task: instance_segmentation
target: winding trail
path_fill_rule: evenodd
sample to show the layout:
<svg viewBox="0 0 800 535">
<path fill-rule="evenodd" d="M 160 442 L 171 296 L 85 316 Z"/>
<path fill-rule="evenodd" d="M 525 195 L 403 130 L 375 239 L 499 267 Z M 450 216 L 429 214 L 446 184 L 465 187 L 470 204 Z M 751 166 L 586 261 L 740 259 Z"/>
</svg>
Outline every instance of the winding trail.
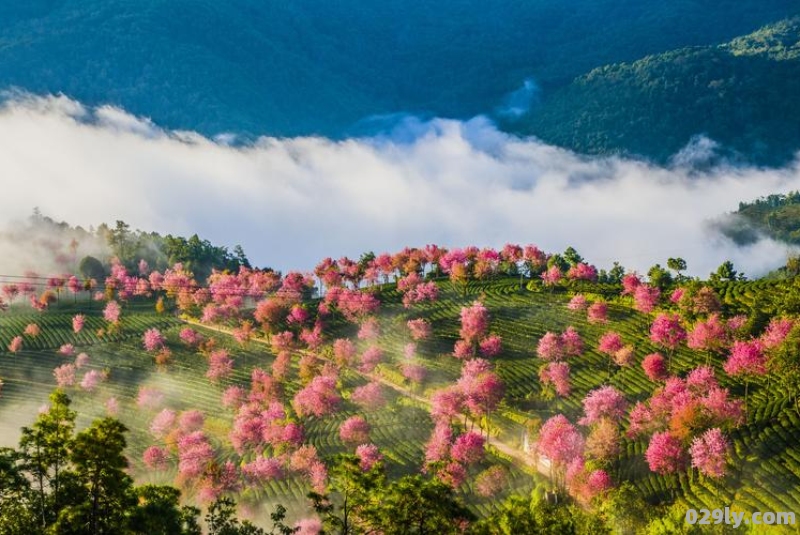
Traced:
<svg viewBox="0 0 800 535">
<path fill-rule="evenodd" d="M 489 436 L 486 443 L 503 455 L 511 458 L 515 461 L 528 468 L 536 471 L 548 478 L 551 478 L 551 464 L 549 459 L 540 455 L 536 456 L 527 453 L 502 441 L 495 437 Z M 349 368 L 354 372 L 370 381 L 377 381 L 404 396 L 414 400 L 430 409 L 432 404 L 429 399 L 392 382 L 379 375 L 370 373 L 364 373 L 354 368 Z M 185 323 L 204 329 L 213 331 L 232 336 L 232 330 L 224 327 L 207 325 L 194 320 L 183 319 Z M 262 338 L 251 338 L 252 341 L 269 346 L 269 342 Z M 333 363 L 333 361 L 320 355 L 314 355 L 321 360 Z"/>
</svg>

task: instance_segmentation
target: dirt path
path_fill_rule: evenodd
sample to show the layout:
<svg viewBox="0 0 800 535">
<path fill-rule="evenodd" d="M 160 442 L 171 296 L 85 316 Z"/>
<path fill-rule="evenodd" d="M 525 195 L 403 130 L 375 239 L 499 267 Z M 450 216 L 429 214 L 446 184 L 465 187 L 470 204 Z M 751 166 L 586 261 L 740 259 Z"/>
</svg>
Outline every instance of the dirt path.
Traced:
<svg viewBox="0 0 800 535">
<path fill-rule="evenodd" d="M 498 439 L 490 436 L 487 440 L 487 444 L 502 454 L 529 468 L 533 469 L 546 477 L 551 478 L 550 460 L 542 456 L 536 456 L 529 454 Z M 428 398 L 419 395 L 376 374 L 366 373 L 361 372 L 354 368 L 350 369 L 370 381 L 376 381 L 394 390 L 404 396 L 423 404 L 430 409 L 432 403 Z M 223 327 L 206 325 L 194 320 L 182 320 L 188 324 L 232 336 L 232 330 Z M 252 341 L 269 346 L 269 342 L 261 338 L 251 338 Z M 319 359 L 328 362 L 334 361 L 318 355 L 314 355 Z"/>
</svg>

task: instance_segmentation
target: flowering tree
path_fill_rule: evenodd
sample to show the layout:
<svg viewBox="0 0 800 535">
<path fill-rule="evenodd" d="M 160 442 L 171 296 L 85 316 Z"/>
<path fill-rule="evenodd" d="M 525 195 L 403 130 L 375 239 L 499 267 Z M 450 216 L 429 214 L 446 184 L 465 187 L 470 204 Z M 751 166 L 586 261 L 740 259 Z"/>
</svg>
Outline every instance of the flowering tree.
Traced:
<svg viewBox="0 0 800 535">
<path fill-rule="evenodd" d="M 601 336 L 598 343 L 598 351 L 610 355 L 612 355 L 624 347 L 621 336 L 617 333 L 613 331 L 608 331 Z"/>
<path fill-rule="evenodd" d="M 562 337 L 552 332 L 546 332 L 539 341 L 537 347 L 537 355 L 542 359 L 546 361 L 558 361 L 562 359 L 564 355 L 564 351 Z"/>
<path fill-rule="evenodd" d="M 242 472 L 248 482 L 252 485 L 263 485 L 269 481 L 278 480 L 283 480 L 286 476 L 285 466 L 281 459 L 259 456 L 253 461 L 242 466 Z"/>
<path fill-rule="evenodd" d="M 429 440 L 426 444 L 425 449 L 425 458 L 426 466 L 447 459 L 449 455 L 452 442 L 452 430 L 449 422 L 443 420 L 437 422 Z"/>
<path fill-rule="evenodd" d="M 429 323 L 424 319 L 416 319 L 407 321 L 407 325 L 411 333 L 412 338 L 417 341 L 430 338 L 432 332 L 430 323 Z"/>
<path fill-rule="evenodd" d="M 354 343 L 348 339 L 336 339 L 333 344 L 333 350 L 336 363 L 340 366 L 349 366 L 356 354 L 356 348 Z"/>
<path fill-rule="evenodd" d="M 383 389 L 379 382 L 374 381 L 354 389 L 352 394 L 350 400 L 359 405 L 363 410 L 374 411 L 381 409 L 387 403 L 383 393 Z"/>
<path fill-rule="evenodd" d="M 571 387 L 569 381 L 570 366 L 564 362 L 550 362 L 540 370 L 540 381 L 545 385 L 552 385 L 556 393 L 559 397 L 568 397 L 571 391 Z"/>
<path fill-rule="evenodd" d="M 78 314 L 72 317 L 72 324 L 74 333 L 79 333 L 83 329 L 85 322 L 86 316 L 81 314 Z"/>
<path fill-rule="evenodd" d="M 164 409 L 156 415 L 151 422 L 149 429 L 151 434 L 156 438 L 162 438 L 169 434 L 176 424 L 177 418 L 177 414 L 172 409 Z"/>
<path fill-rule="evenodd" d="M 204 341 L 204 337 L 200 333 L 193 329 L 188 327 L 184 327 L 179 333 L 179 338 L 187 345 L 191 347 L 197 347 Z"/>
<path fill-rule="evenodd" d="M 719 428 L 713 428 L 708 430 L 702 435 L 694 439 L 690 447 L 690 453 L 692 461 L 692 466 L 696 468 L 705 475 L 716 478 L 724 476 L 726 471 L 726 462 L 729 448 L 729 444 L 722 432 Z"/>
<path fill-rule="evenodd" d="M 536 448 L 538 452 L 548 458 L 551 463 L 551 470 L 563 470 L 570 461 L 582 455 L 584 447 L 584 439 L 576 427 L 568 421 L 564 415 L 560 414 L 549 418 L 541 427 Z"/>
<path fill-rule="evenodd" d="M 104 319 L 110 323 L 115 325 L 119 323 L 121 311 L 119 304 L 115 301 L 109 301 L 106 305 L 103 312 Z"/>
<path fill-rule="evenodd" d="M 149 328 L 143 335 L 143 345 L 146 351 L 152 352 L 157 351 L 163 348 L 166 342 L 166 339 L 162 333 L 156 328 Z"/>
<path fill-rule="evenodd" d="M 470 307 L 462 307 L 460 315 L 461 323 L 461 327 L 459 333 L 461 338 L 465 343 L 473 348 L 473 354 L 480 340 L 486 336 L 488 330 L 489 314 L 485 306 L 476 300 Z"/>
<path fill-rule="evenodd" d="M 735 341 L 728 358 L 723 367 L 724 371 L 731 376 L 740 376 L 744 377 L 745 383 L 745 403 L 746 405 L 749 383 L 753 377 L 765 375 L 767 373 L 766 364 L 766 358 L 763 351 L 763 346 L 760 340 L 752 340 L 748 341 Z"/>
<path fill-rule="evenodd" d="M 561 343 L 564 355 L 568 357 L 571 356 L 580 356 L 584 350 L 584 344 L 580 335 L 574 327 L 568 326 L 566 330 L 561 335 Z"/>
<path fill-rule="evenodd" d="M 475 489 L 478 495 L 488 498 L 494 496 L 507 487 L 508 483 L 508 473 L 506 469 L 499 465 L 493 465 L 482 472 L 475 478 Z"/>
<path fill-rule="evenodd" d="M 587 319 L 590 324 L 604 324 L 608 322 L 608 305 L 602 301 L 598 301 L 587 307 Z"/>
<path fill-rule="evenodd" d="M 89 356 L 85 353 L 81 353 L 76 356 L 75 361 L 75 367 L 78 369 L 82 368 L 88 365 L 89 361 Z"/>
<path fill-rule="evenodd" d="M 59 388 L 64 388 L 72 386 L 75 384 L 75 377 L 76 367 L 72 364 L 65 364 L 55 368 L 53 372 L 57 384 Z"/>
<path fill-rule="evenodd" d="M 418 385 L 424 381 L 427 374 L 427 369 L 425 366 L 411 362 L 401 364 L 401 372 L 404 377 L 413 383 Z"/>
<path fill-rule="evenodd" d="M 592 429 L 586 441 L 586 453 L 587 457 L 603 461 L 612 459 L 620 453 L 620 447 L 619 440 L 620 436 L 616 423 L 608 419 L 601 419 Z"/>
<path fill-rule="evenodd" d="M 787 337 L 794 326 L 794 321 L 787 318 L 773 318 L 760 338 L 760 342 L 765 349 L 772 349 L 777 347 L 782 344 Z"/>
<path fill-rule="evenodd" d="M 683 470 L 686 465 L 686 454 L 679 439 L 675 437 L 668 432 L 657 432 L 652 436 L 648 447 L 646 451 L 645 456 L 651 471 L 661 474 L 666 474 Z"/>
<path fill-rule="evenodd" d="M 584 310 L 588 305 L 587 301 L 584 295 L 580 294 L 577 294 L 572 297 L 567 306 L 568 310 L 577 311 Z"/>
<path fill-rule="evenodd" d="M 336 391 L 336 384 L 333 378 L 325 376 L 317 376 L 304 388 L 297 393 L 294 398 L 292 404 L 295 411 L 301 417 L 309 415 L 320 417 L 333 412 L 338 409 L 341 399 L 339 395 Z"/>
<path fill-rule="evenodd" d="M 656 287 L 644 284 L 640 284 L 635 289 L 633 293 L 635 309 L 642 313 L 647 314 L 654 310 L 658 303 L 660 296 L 660 290 Z"/>
<path fill-rule="evenodd" d="M 339 435 L 341 440 L 347 444 L 353 446 L 369 442 L 369 438 L 370 426 L 362 416 L 353 416 L 344 421 L 339 428 Z"/>
<path fill-rule="evenodd" d="M 8 346 L 8 350 L 12 353 L 16 353 L 22 349 L 23 344 L 23 340 L 22 336 L 15 336 L 11 341 Z"/>
<path fill-rule="evenodd" d="M 677 348 L 687 337 L 687 333 L 681 324 L 680 317 L 675 314 L 670 314 L 662 313 L 657 316 L 651 325 L 650 334 L 650 339 L 655 343 L 660 345 L 668 350 L 668 357 L 667 366 L 669 369 L 669 364 L 673 353 Z"/>
<path fill-rule="evenodd" d="M 571 266 L 566 275 L 569 280 L 581 280 L 593 282 L 597 282 L 597 269 L 593 266 L 587 264 L 583 262 L 579 262 Z"/>
<path fill-rule="evenodd" d="M 201 431 L 196 431 L 181 437 L 178 442 L 178 469 L 180 477 L 185 480 L 189 480 L 197 478 L 203 474 L 207 467 L 214 457 L 214 451 L 205 434 Z"/>
<path fill-rule="evenodd" d="M 359 467 L 366 472 L 372 469 L 375 464 L 383 460 L 384 456 L 380 452 L 378 448 L 375 444 L 367 443 L 361 443 L 356 449 L 355 453 L 359 460 Z"/>
<path fill-rule="evenodd" d="M 640 277 L 635 273 L 628 273 L 623 276 L 621 281 L 623 286 L 622 295 L 633 295 L 635 291 L 642 283 Z"/>
<path fill-rule="evenodd" d="M 140 386 L 137 397 L 137 407 L 148 410 L 155 410 L 163 404 L 164 400 L 164 393 L 159 389 L 152 387 Z"/>
<path fill-rule="evenodd" d="M 557 265 L 553 265 L 541 274 L 541 278 L 545 286 L 554 286 L 560 282 L 563 278 L 563 274 L 561 270 Z"/>
<path fill-rule="evenodd" d="M 453 459 L 465 465 L 472 465 L 482 460 L 485 455 L 484 447 L 485 441 L 482 435 L 474 432 L 467 432 L 457 437 L 452 445 L 450 453 Z"/>
<path fill-rule="evenodd" d="M 652 381 L 664 381 L 668 376 L 668 372 L 666 366 L 666 362 L 663 356 L 658 353 L 654 353 L 645 356 L 642 362 L 642 367 L 647 377 Z"/>
<path fill-rule="evenodd" d="M 590 425 L 598 423 L 602 420 L 608 420 L 614 422 L 619 421 L 625 414 L 627 406 L 627 402 L 623 394 L 612 386 L 604 386 L 589 392 L 583 400 L 584 416 L 579 422 L 583 425 Z"/>
<path fill-rule="evenodd" d="M 80 384 L 81 388 L 87 391 L 92 391 L 96 389 L 97 385 L 105 379 L 105 375 L 101 372 L 97 370 L 88 370 L 84 375 L 82 379 Z"/>
<path fill-rule="evenodd" d="M 380 363 L 383 357 L 383 351 L 377 346 L 370 346 L 361 355 L 359 369 L 362 373 L 370 373 L 374 370 L 378 363 Z"/>
<path fill-rule="evenodd" d="M 167 469 L 169 461 L 169 453 L 165 448 L 153 445 L 144 450 L 142 460 L 147 467 L 152 470 L 163 470 Z"/>
<path fill-rule="evenodd" d="M 229 355 L 227 351 L 223 349 L 219 349 L 210 353 L 208 361 L 208 368 L 206 375 L 212 382 L 216 382 L 223 378 L 230 376 L 233 370 L 233 360 Z"/>
<path fill-rule="evenodd" d="M 502 340 L 500 336 L 496 335 L 490 335 L 479 342 L 479 352 L 483 357 L 488 358 L 499 355 L 502 349 Z"/>
<path fill-rule="evenodd" d="M 693 328 L 689 333 L 687 337 L 687 346 L 692 349 L 706 351 L 706 363 L 708 364 L 711 355 L 721 352 L 728 342 L 729 334 L 727 326 L 720 318 L 718 314 L 711 314 L 707 319 L 696 322 Z"/>
<path fill-rule="evenodd" d="M 376 340 L 380 335 L 380 327 L 376 318 L 372 317 L 366 317 L 361 324 L 357 336 L 359 339 L 366 340 Z"/>
<path fill-rule="evenodd" d="M 189 433 L 202 429 L 205 422 L 205 417 L 202 411 L 195 409 L 182 411 L 178 419 L 178 423 L 179 427 L 183 433 Z"/>
</svg>

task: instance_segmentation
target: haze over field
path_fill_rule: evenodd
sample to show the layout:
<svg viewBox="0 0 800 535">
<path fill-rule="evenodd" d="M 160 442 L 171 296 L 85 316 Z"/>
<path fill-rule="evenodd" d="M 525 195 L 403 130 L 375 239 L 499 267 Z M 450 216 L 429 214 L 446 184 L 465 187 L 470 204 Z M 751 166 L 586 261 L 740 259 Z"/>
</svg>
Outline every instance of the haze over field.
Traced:
<svg viewBox="0 0 800 535">
<path fill-rule="evenodd" d="M 51 217 L 87 227 L 122 219 L 135 227 L 167 233 L 199 233 L 218 243 L 241 243 L 257 265 L 307 269 L 324 256 L 396 249 L 406 244 L 436 243 L 454 246 L 471 242 L 501 247 L 506 241 L 531 242 L 554 252 L 571 245 L 602 266 L 617 260 L 641 272 L 672 255 L 684 255 L 692 273 L 704 275 L 728 258 L 749 275 L 764 273 L 785 257 L 786 246 L 766 239 L 741 249 L 709 227 L 709 221 L 736 209 L 740 200 L 800 188 L 798 161 L 778 170 L 736 166 L 713 162 L 714 144 L 701 137 L 674 158 L 666 168 L 635 159 L 584 157 L 528 138 L 522 139 L 501 132 L 484 116 L 465 121 L 405 117 L 383 135 L 337 141 L 317 137 L 261 138 L 252 144 L 235 147 L 188 132 L 170 131 L 114 107 L 88 108 L 68 98 L 17 95 L 6 102 L 0 114 L 0 169 L 6 180 L 0 206 L 5 222 L 26 217 L 35 206 Z"/>
</svg>

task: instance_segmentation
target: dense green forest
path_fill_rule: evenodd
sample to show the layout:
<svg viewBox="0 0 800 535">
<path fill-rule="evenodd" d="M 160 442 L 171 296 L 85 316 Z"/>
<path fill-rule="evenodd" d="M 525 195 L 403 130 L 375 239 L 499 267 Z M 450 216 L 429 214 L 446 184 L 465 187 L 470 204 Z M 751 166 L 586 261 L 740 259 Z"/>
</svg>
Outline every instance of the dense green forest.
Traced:
<svg viewBox="0 0 800 535">
<path fill-rule="evenodd" d="M 721 144 L 720 155 L 731 159 L 762 164 L 780 164 L 790 160 L 800 145 L 800 102 L 788 96 L 800 94 L 800 19 L 794 18 L 761 29 L 753 33 L 717 46 L 689 47 L 651 56 L 629 63 L 619 63 L 596 68 L 553 94 L 526 118 L 523 130 L 541 137 L 545 141 L 591 154 L 625 154 L 642 155 L 665 163 L 696 135 L 704 135 Z"/>
<path fill-rule="evenodd" d="M 224 132 L 281 135 L 321 134 L 336 137 L 364 130 L 353 126 L 372 115 L 407 113 L 463 118 L 494 112 L 506 96 L 532 77 L 546 95 L 595 67 L 687 46 L 714 45 L 799 12 L 796 0 L 722 0 L 712 3 L 694 0 L 676 2 L 619 0 L 547 0 L 503 2 L 470 0 L 379 2 L 296 0 L 286 2 L 155 0 L 33 0 L 0 5 L 0 88 L 14 87 L 37 93 L 62 93 L 90 105 L 111 103 L 166 127 L 196 130 L 211 136 Z"/>
</svg>

